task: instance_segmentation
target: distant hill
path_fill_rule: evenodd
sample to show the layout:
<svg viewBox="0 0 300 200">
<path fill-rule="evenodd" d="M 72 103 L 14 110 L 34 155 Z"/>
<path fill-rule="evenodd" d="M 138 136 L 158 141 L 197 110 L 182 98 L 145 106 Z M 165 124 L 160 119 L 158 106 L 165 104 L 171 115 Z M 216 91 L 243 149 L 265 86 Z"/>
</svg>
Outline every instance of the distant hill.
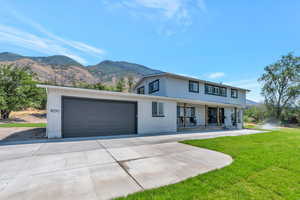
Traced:
<svg viewBox="0 0 300 200">
<path fill-rule="evenodd" d="M 133 63 L 118 61 L 117 62 L 108 60 L 99 63 L 99 64 L 88 66 L 84 66 L 71 58 L 65 56 L 59 55 L 40 57 L 25 56 L 13 53 L 8 52 L 0 53 L 0 64 L 13 64 L 18 67 L 29 67 L 32 71 L 36 73 L 40 81 L 54 83 L 64 85 L 71 85 L 77 82 L 94 83 L 101 82 L 105 84 L 111 85 L 115 85 L 117 81 L 122 78 L 126 81 L 128 77 L 132 77 L 135 82 L 141 77 L 147 75 L 156 73 L 160 73 L 162 71 L 157 70 L 141 65 Z"/>
<path fill-rule="evenodd" d="M 24 58 L 23 56 L 16 54 L 8 52 L 3 52 L 1 53 L 0 54 L 0 61 L 16 61 L 16 60 Z"/>
<path fill-rule="evenodd" d="M 51 65 L 55 65 L 72 66 L 82 66 L 80 67 L 84 66 L 82 65 L 76 61 L 66 56 L 58 55 L 53 55 L 55 56 L 43 57 L 28 57 L 28 58 L 43 64 Z"/>
<path fill-rule="evenodd" d="M 248 99 L 246 99 L 246 105 L 249 107 L 257 105 L 259 105 L 259 103 Z"/>
<path fill-rule="evenodd" d="M 113 81 L 114 79 L 118 79 L 126 77 L 132 77 L 135 79 L 139 78 L 146 75 L 158 73 L 161 73 L 161 71 L 149 68 L 145 66 L 137 64 L 126 62 L 118 61 L 116 62 L 108 60 L 106 60 L 96 65 L 90 66 L 87 67 L 88 71 L 92 73 L 95 77 L 100 77 L 102 81 L 106 82 L 109 81 Z"/>
<path fill-rule="evenodd" d="M 4 53 L 0 53 L 0 61 L 16 61 L 22 59 L 30 59 L 34 61 L 38 62 L 42 64 L 51 65 L 62 65 L 71 66 L 69 65 L 78 66 L 82 66 L 81 64 L 74 60 L 66 56 L 61 55 L 57 55 L 45 57 L 37 57 L 23 56 L 21 55 L 8 52 L 2 52 Z"/>
</svg>

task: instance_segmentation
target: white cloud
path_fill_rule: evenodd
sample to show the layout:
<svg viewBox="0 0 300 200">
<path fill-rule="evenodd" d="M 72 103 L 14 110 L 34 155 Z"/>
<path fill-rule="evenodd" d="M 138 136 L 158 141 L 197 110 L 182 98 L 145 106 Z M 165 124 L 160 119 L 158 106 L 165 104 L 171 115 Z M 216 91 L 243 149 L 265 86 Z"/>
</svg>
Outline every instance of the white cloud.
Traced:
<svg viewBox="0 0 300 200">
<path fill-rule="evenodd" d="M 208 13 L 207 9 L 206 4 L 204 0 L 198 0 L 197 3 L 198 7 L 204 12 L 206 13 L 207 11 Z"/>
<path fill-rule="evenodd" d="M 162 31 L 160 26 L 159 33 L 164 33 L 168 36 L 173 35 L 175 31 L 172 29 L 179 29 L 183 30 L 192 24 L 192 17 L 191 10 L 197 11 L 193 13 L 207 13 L 207 9 L 206 7 L 205 0 L 121 0 L 117 2 L 113 1 L 105 0 L 105 5 L 110 9 L 119 9 L 123 8 L 125 10 L 133 16 L 147 18 L 145 19 L 155 20 L 156 24 L 164 23 L 165 27 Z"/>
<path fill-rule="evenodd" d="M 220 78 L 225 76 L 225 73 L 221 72 L 215 72 L 217 73 L 212 73 L 207 76 L 212 79 Z"/>
<path fill-rule="evenodd" d="M 83 64 L 86 64 L 87 62 L 84 58 L 78 55 L 79 52 L 91 55 L 98 56 L 102 56 L 105 52 L 104 50 L 89 45 L 82 42 L 70 40 L 65 39 L 54 34 L 45 29 L 43 26 L 37 23 L 15 11 L 11 8 L 10 14 L 19 21 L 25 24 L 30 26 L 43 35 L 42 36 L 21 30 L 14 27 L 0 24 L 0 42 L 12 45 L 18 46 L 47 54 L 58 54 L 67 56 L 74 59 Z"/>
<path fill-rule="evenodd" d="M 18 46 L 29 49 L 39 52 L 47 54 L 58 54 L 67 56 L 78 61 L 82 63 L 86 63 L 86 60 L 70 51 L 69 49 L 62 46 L 55 41 L 48 38 L 46 38 L 40 37 L 30 33 L 22 31 L 13 27 L 6 26 L 2 25 L 0 25 L 0 42 L 13 45 Z"/>
<path fill-rule="evenodd" d="M 175 73 L 182 76 L 191 77 L 197 79 L 198 79 L 200 78 L 194 75 L 185 74 L 181 73 Z"/>
<path fill-rule="evenodd" d="M 135 0 L 136 3 L 146 8 L 155 9 L 161 9 L 164 16 L 168 18 L 172 18 L 173 17 L 177 14 L 182 7 L 182 1 L 178 0 Z"/>
</svg>

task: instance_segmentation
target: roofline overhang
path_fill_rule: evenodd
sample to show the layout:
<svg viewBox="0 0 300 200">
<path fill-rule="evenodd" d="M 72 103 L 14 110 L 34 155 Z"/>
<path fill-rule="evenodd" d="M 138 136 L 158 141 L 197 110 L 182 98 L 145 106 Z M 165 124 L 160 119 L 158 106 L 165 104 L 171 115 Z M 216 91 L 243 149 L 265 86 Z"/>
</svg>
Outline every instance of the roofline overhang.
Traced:
<svg viewBox="0 0 300 200">
<path fill-rule="evenodd" d="M 235 107 L 244 108 L 245 106 L 237 104 L 230 104 L 214 102 L 197 100 L 183 98 L 179 98 L 160 96 L 149 95 L 130 93 L 120 92 L 116 92 L 100 90 L 91 89 L 79 88 L 72 87 L 60 86 L 48 85 L 38 84 L 37 87 L 48 89 L 61 90 L 74 91 L 90 93 L 94 93 L 102 95 L 113 96 L 138 99 L 144 99 L 159 100 L 174 101 L 178 103 L 188 103 L 192 104 L 211 105 L 229 107 Z"/>
</svg>

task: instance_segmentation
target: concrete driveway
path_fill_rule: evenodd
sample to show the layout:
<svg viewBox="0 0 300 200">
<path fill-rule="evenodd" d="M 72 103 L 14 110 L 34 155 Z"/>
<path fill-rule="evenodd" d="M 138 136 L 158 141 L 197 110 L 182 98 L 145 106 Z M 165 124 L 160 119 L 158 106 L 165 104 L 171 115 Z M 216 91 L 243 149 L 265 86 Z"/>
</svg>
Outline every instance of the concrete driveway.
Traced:
<svg viewBox="0 0 300 200">
<path fill-rule="evenodd" d="M 238 135 L 258 133 L 260 131 L 248 130 L 223 131 L 199 133 L 191 133 L 155 136 L 109 139 L 70 139 L 50 141 L 39 141 L 39 143 L 19 144 L 15 144 L 2 143 L 0 146 L 0 199 L 10 199 L 35 200 L 78 199 L 82 200 L 105 199 L 109 199 L 147 189 L 178 182 L 190 177 L 229 165 L 232 161 L 230 156 L 217 152 L 178 143 L 176 142 L 180 140 L 191 139 L 200 139 L 224 136 L 225 135 Z"/>
</svg>

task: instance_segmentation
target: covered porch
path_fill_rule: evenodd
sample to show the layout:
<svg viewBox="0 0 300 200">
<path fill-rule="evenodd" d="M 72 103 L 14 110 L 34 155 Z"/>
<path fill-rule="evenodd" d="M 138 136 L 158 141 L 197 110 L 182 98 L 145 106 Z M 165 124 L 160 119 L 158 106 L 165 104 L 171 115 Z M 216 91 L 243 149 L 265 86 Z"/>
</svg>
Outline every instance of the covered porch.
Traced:
<svg viewBox="0 0 300 200">
<path fill-rule="evenodd" d="M 221 104 L 200 104 L 181 102 L 177 102 L 177 130 L 195 130 L 202 129 L 200 130 L 206 129 L 210 130 L 231 129 L 241 129 L 243 126 L 242 120 L 243 110 L 241 107 Z"/>
</svg>

